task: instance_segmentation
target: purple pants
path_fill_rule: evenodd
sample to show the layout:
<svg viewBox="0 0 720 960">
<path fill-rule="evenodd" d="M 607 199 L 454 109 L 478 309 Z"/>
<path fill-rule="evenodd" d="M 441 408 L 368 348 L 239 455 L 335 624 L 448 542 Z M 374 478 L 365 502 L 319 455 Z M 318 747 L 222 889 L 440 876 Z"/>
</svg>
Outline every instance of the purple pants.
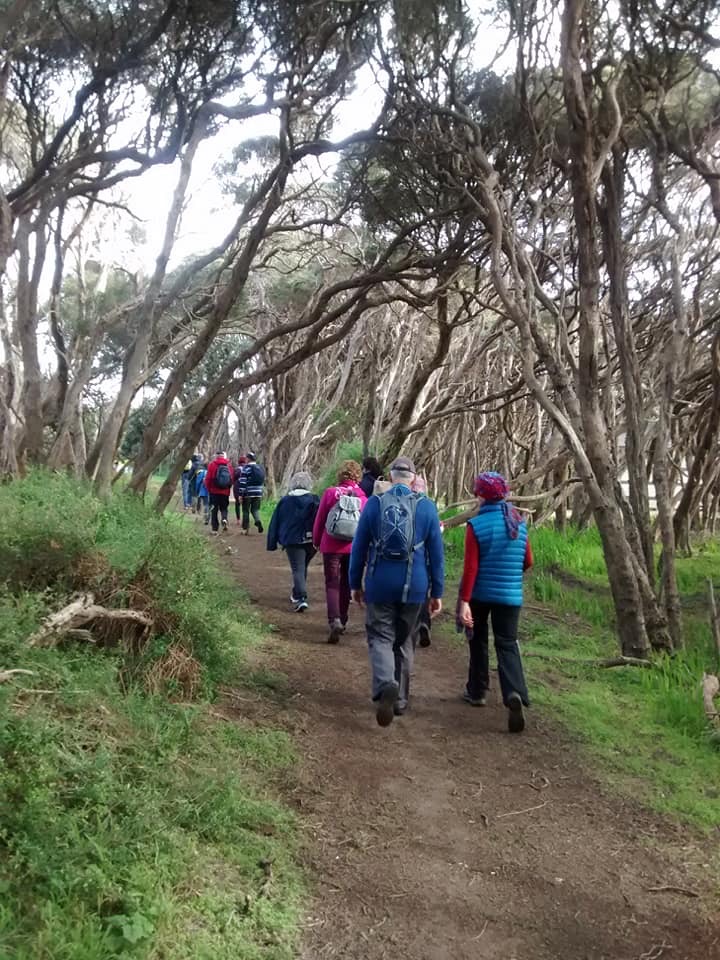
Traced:
<svg viewBox="0 0 720 960">
<path fill-rule="evenodd" d="M 343 626 L 347 623 L 351 592 L 349 584 L 349 570 L 350 554 L 325 553 L 323 557 L 325 580 L 328 621 L 331 625 L 335 619 L 340 620 Z"/>
</svg>

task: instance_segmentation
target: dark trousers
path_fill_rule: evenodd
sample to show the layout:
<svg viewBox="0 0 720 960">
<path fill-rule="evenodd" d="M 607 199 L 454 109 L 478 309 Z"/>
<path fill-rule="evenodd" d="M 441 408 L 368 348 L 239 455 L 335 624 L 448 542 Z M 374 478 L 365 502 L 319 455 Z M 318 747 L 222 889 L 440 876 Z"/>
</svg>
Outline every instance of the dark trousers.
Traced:
<svg viewBox="0 0 720 960">
<path fill-rule="evenodd" d="M 506 706 L 511 693 L 518 693 L 526 707 L 529 702 L 517 637 L 521 607 L 496 604 L 487 604 L 472 599 L 470 603 L 474 624 L 472 636 L 469 640 L 470 660 L 467 687 L 467 693 L 473 698 L 480 698 L 489 687 L 488 616 L 491 620 L 498 665 L 498 671 L 503 701 Z"/>
<path fill-rule="evenodd" d="M 228 518 L 229 494 L 221 494 L 211 493 L 209 497 L 211 512 L 211 525 L 213 531 L 219 531 L 219 523 L 218 512 L 220 516 L 226 523 Z"/>
<path fill-rule="evenodd" d="M 394 684 L 399 688 L 398 706 L 402 708 L 408 705 L 410 687 L 410 676 L 412 671 L 414 651 L 413 636 L 422 604 L 405 604 L 399 603 L 368 603 L 366 609 L 366 629 L 372 677 L 372 696 L 374 700 L 378 698 L 383 688 L 389 684 Z"/>
<path fill-rule="evenodd" d="M 416 646 L 419 638 L 419 628 L 422 626 L 426 626 L 429 636 L 432 628 L 432 621 L 429 600 L 420 606 L 421 607 L 412 638 L 414 648 Z"/>
<path fill-rule="evenodd" d="M 343 625 L 347 624 L 351 592 L 349 584 L 349 568 L 350 554 L 343 554 L 325 553 L 323 557 L 325 580 L 328 621 L 331 625 L 334 620 L 340 620 Z"/>
<path fill-rule="evenodd" d="M 307 601 L 307 573 L 309 565 L 316 552 L 311 542 L 306 544 L 288 545 L 285 548 L 292 574 L 293 584 L 292 594 L 295 600 Z"/>
<path fill-rule="evenodd" d="M 242 498 L 235 498 L 234 505 L 235 503 L 235 515 L 238 522 L 240 520 L 241 514 Z"/>
<path fill-rule="evenodd" d="M 258 496 L 249 497 L 245 496 L 242 500 L 242 530 L 249 530 L 250 524 L 250 514 L 252 513 L 253 520 L 258 530 L 261 526 L 260 509 L 262 498 Z"/>
</svg>

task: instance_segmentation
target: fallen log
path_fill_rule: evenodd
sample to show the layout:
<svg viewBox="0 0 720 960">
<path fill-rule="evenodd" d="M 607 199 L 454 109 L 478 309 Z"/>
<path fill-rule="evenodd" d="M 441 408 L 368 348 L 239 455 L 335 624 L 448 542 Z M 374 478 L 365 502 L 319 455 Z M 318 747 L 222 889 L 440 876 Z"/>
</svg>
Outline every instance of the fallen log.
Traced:
<svg viewBox="0 0 720 960">
<path fill-rule="evenodd" d="M 65 607 L 46 618 L 42 627 L 29 638 L 29 646 L 55 646 L 62 637 L 70 636 L 74 639 L 81 639 L 92 642 L 94 638 L 91 630 L 86 629 L 89 624 L 101 625 L 104 632 L 113 632 L 116 628 L 133 627 L 141 639 L 149 634 L 154 622 L 151 616 L 144 612 L 130 609 L 112 609 L 95 604 L 93 594 L 83 594 Z"/>
<path fill-rule="evenodd" d="M 0 683 L 7 682 L 11 680 L 14 676 L 19 675 L 35 676 L 36 675 L 34 671 L 17 668 L 12 668 L 14 669 L 0 670 Z"/>
<path fill-rule="evenodd" d="M 523 657 L 534 657 L 551 661 L 582 666 L 590 666 L 600 668 L 611 668 L 625 666 L 629 666 L 654 669 L 654 663 L 650 660 L 623 656 L 607 658 L 581 659 L 523 650 Z"/>
</svg>

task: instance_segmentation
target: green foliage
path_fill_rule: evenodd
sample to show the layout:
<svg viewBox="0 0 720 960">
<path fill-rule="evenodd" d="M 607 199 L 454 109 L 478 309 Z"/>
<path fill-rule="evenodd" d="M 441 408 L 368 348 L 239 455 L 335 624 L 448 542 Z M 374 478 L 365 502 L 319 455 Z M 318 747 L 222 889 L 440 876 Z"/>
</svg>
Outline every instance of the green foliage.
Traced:
<svg viewBox="0 0 720 960">
<path fill-rule="evenodd" d="M 121 652 L 81 644 L 59 648 L 28 647 L 27 639 L 47 613 L 65 602 L 64 591 L 81 576 L 100 594 L 110 591 L 113 605 L 141 598 L 166 627 L 146 656 L 151 662 L 177 643 L 192 650 L 208 693 L 216 682 L 234 679 L 241 650 L 261 636 L 260 628 L 202 541 L 181 517 L 159 518 L 136 500 L 121 496 L 104 505 L 67 477 L 39 473 L 0 489 L 0 512 L 6 537 L 13 532 L 7 514 L 18 519 L 16 540 L 3 559 L 4 586 L 0 587 L 0 667 L 28 670 L 0 686 L 0 956 L 24 960 L 107 960 L 119 958 L 291 960 L 302 886 L 295 860 L 295 822 L 290 812 L 272 798 L 274 781 L 292 767 L 295 753 L 284 732 L 215 721 L 207 705 L 169 702 L 118 682 L 126 662 Z M 21 574 L 32 566 L 35 549 L 41 558 L 49 551 L 50 567 L 24 585 Z M 48 543 L 60 537 L 66 549 L 59 554 Z"/>
<path fill-rule="evenodd" d="M 526 651 L 560 659 L 525 659 L 537 702 L 545 704 L 585 740 L 592 753 L 600 759 L 618 789 L 662 812 L 707 830 L 715 829 L 720 819 L 720 753 L 709 735 L 702 704 L 701 681 L 703 672 L 713 669 L 715 661 L 706 607 L 696 602 L 711 567 L 717 564 L 718 544 L 708 543 L 691 558 L 679 558 L 679 579 L 683 597 L 686 648 L 673 657 L 656 659 L 653 669 L 602 669 L 586 664 L 569 662 L 616 656 L 618 643 L 613 631 L 613 613 L 597 531 L 571 532 L 566 537 L 547 527 L 531 531 L 536 566 L 526 591 L 532 598 L 525 615 Z"/>
<path fill-rule="evenodd" d="M 327 467 L 324 474 L 320 477 L 316 485 L 316 490 L 321 491 L 337 483 L 337 476 L 340 464 L 346 460 L 354 460 L 361 464 L 363 457 L 361 441 L 357 440 L 342 443 L 337 446 L 333 458 Z"/>
</svg>

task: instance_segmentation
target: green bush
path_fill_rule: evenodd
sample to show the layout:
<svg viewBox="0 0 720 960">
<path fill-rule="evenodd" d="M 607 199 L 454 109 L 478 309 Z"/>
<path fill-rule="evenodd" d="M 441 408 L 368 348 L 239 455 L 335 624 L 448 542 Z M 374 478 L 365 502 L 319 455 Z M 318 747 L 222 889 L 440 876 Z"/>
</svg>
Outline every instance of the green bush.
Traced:
<svg viewBox="0 0 720 960">
<path fill-rule="evenodd" d="M 346 460 L 354 460 L 361 464 L 363 459 L 362 445 L 362 441 L 351 441 L 340 444 L 336 449 L 333 458 L 326 468 L 325 472 L 321 475 L 316 484 L 316 490 L 320 492 L 329 487 L 334 486 L 337 482 L 337 476 L 340 464 Z"/>
<path fill-rule="evenodd" d="M 292 815 L 274 799 L 273 780 L 293 765 L 293 747 L 284 733 L 213 721 L 207 705 L 170 703 L 162 696 L 146 696 L 138 680 L 178 647 L 191 654 L 202 678 L 201 693 L 211 697 L 218 683 L 236 680 L 243 650 L 262 636 L 261 627 L 203 540 L 180 514 L 161 518 L 128 495 L 101 504 L 83 485 L 63 476 L 38 472 L 0 489 L 0 516 L 9 549 L 3 558 L 0 591 L 0 669 L 25 669 L 0 687 L 0 957 L 18 960 L 204 959 L 291 960 L 302 886 L 295 862 L 295 824 Z M 60 648 L 30 647 L 26 641 L 48 613 L 66 603 L 71 589 L 92 588 L 108 606 L 139 605 L 153 614 L 160 630 L 135 664 L 122 649 L 77 643 Z M 266 864 L 272 862 L 272 884 L 266 889 Z"/>
</svg>

